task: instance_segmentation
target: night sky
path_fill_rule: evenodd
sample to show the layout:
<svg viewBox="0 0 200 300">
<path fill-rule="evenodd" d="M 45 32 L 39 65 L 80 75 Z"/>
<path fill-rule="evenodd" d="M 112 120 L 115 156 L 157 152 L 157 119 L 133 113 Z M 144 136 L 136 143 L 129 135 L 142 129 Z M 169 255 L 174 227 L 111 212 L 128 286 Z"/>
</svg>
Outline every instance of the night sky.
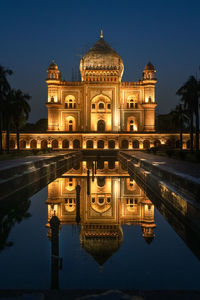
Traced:
<svg viewBox="0 0 200 300">
<path fill-rule="evenodd" d="M 122 57 L 125 67 L 123 81 L 134 81 L 140 79 L 145 65 L 149 60 L 153 63 L 157 71 L 156 75 L 158 79 L 156 90 L 156 100 L 158 104 L 157 113 L 167 113 L 179 102 L 175 94 L 177 89 L 192 75 L 200 77 L 199 71 L 200 59 L 200 1 L 154 1 L 125 1 L 88 1 L 34 0 L 12 0 L 0 0 L 0 64 L 13 70 L 14 74 L 10 78 L 11 85 L 15 88 L 19 88 L 28 93 L 32 96 L 31 103 L 32 110 L 29 121 L 36 121 L 41 118 L 47 117 L 47 111 L 45 104 L 47 97 L 47 90 L 45 79 L 47 75 L 46 71 L 53 58 L 62 73 L 62 77 L 71 81 L 72 69 L 78 66 L 82 54 L 92 46 L 99 38 L 101 27 L 104 32 L 104 38 Z"/>
</svg>

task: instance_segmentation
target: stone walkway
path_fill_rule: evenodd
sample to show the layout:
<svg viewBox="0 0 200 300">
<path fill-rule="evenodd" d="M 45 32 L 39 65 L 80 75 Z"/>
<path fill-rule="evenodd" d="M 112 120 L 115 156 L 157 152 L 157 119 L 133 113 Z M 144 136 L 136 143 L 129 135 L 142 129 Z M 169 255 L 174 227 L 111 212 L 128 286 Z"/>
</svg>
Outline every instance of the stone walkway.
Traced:
<svg viewBox="0 0 200 300">
<path fill-rule="evenodd" d="M 19 166 L 23 164 L 27 164 L 38 161 L 49 158 L 59 155 L 67 154 L 73 151 L 57 151 L 59 152 L 54 152 L 46 154 L 32 156 L 28 156 L 20 158 L 16 158 L 7 160 L 1 160 L 0 163 L 0 171 L 5 169 L 9 169 L 13 167 Z"/>
<path fill-rule="evenodd" d="M 123 151 L 126 153 L 132 156 L 132 155 L 140 159 L 146 160 L 153 165 L 159 165 L 159 167 L 169 171 L 173 173 L 180 173 L 185 174 L 185 178 L 186 176 L 190 176 L 192 177 L 200 182 L 200 164 L 191 162 L 188 162 L 171 158 L 155 155 L 137 151 Z"/>
</svg>

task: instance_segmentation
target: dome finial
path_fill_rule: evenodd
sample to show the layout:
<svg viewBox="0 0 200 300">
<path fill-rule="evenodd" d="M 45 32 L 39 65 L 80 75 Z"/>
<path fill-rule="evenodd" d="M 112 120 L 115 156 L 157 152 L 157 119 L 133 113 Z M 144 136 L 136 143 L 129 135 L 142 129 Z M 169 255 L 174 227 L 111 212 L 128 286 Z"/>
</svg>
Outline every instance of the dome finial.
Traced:
<svg viewBox="0 0 200 300">
<path fill-rule="evenodd" d="M 101 28 L 100 38 L 103 39 L 103 30 Z"/>
</svg>

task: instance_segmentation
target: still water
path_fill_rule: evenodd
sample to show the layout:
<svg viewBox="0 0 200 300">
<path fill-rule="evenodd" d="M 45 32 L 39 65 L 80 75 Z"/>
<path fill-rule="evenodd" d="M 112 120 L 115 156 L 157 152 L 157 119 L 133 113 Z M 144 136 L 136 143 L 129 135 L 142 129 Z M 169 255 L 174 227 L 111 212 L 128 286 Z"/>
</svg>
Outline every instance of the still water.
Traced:
<svg viewBox="0 0 200 300">
<path fill-rule="evenodd" d="M 117 161 L 113 163 L 103 162 L 93 166 L 93 170 L 97 172 L 93 177 L 91 162 L 82 161 L 80 168 L 73 169 L 54 181 L 34 195 L 29 199 L 15 199 L 0 203 L 0 289 L 47 289 L 56 284 L 61 289 L 105 289 L 109 288 L 126 289 L 199 289 L 199 280 L 200 264 L 199 259 L 168 223 L 154 205 L 154 198 L 149 199 L 145 193 L 120 165 Z M 51 254 L 52 232 L 48 221 L 55 215 L 60 219 L 59 236 L 59 258 L 57 266 L 59 270 L 51 267 Z M 76 206 L 76 186 L 80 185 L 80 210 Z M 87 177 L 87 167 L 90 167 L 90 178 Z M 81 220 L 77 225 L 77 214 Z M 51 283 L 56 277 L 56 282 Z M 194 239 L 193 244 L 198 243 Z"/>
</svg>

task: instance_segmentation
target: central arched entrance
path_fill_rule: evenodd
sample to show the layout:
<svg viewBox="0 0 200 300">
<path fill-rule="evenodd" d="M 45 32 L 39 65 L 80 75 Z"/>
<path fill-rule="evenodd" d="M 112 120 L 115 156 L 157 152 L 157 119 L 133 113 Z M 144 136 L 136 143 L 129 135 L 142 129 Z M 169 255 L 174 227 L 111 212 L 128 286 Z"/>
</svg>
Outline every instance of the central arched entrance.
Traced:
<svg viewBox="0 0 200 300">
<path fill-rule="evenodd" d="M 97 124 L 97 131 L 100 132 L 105 132 L 105 121 L 103 120 L 99 120 Z"/>
</svg>

